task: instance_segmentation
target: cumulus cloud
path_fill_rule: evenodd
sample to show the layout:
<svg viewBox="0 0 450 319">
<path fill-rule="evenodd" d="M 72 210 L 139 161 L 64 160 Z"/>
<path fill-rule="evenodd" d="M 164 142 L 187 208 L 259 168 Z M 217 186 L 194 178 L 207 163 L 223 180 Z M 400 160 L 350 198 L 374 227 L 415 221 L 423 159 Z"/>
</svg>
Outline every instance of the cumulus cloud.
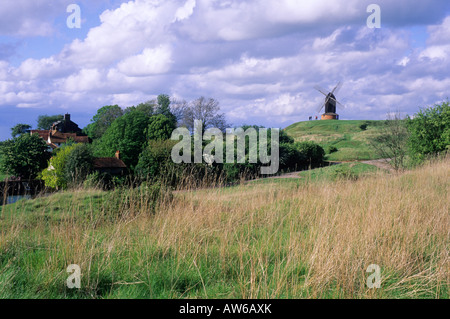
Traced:
<svg viewBox="0 0 450 319">
<path fill-rule="evenodd" d="M 450 67 L 450 5 L 448 1 L 432 0 L 425 5 L 423 0 L 378 1 L 382 9 L 382 28 L 377 30 L 366 28 L 366 6 L 374 1 L 362 0 L 307 0 L 303 1 L 285 0 L 276 1 L 260 0 L 237 1 L 201 0 L 137 0 L 124 2 L 119 4 L 115 9 L 108 9 L 99 15 L 99 25 L 90 29 L 83 38 L 75 39 L 65 45 L 61 51 L 41 59 L 27 57 L 16 66 L 0 60 L 0 107 L 59 107 L 68 109 L 72 107 L 93 113 L 102 105 L 117 104 L 125 107 L 153 98 L 160 93 L 166 93 L 179 98 L 194 99 L 200 96 L 210 96 L 218 99 L 231 122 L 241 122 L 280 126 L 304 119 L 315 113 L 323 100 L 323 96 L 312 88 L 317 84 L 331 88 L 342 79 L 345 83 L 338 98 L 347 106 L 340 118 L 382 118 L 391 108 L 401 108 L 403 112 L 414 113 L 418 106 L 431 103 L 445 96 L 450 77 L 444 71 Z M 0 34 L 31 36 L 52 34 L 54 26 L 50 22 L 55 9 L 50 8 L 42 20 L 31 16 L 34 9 L 37 13 L 48 7 L 49 0 L 23 3 L 26 12 L 16 12 L 9 0 L 0 11 L 0 16 L 11 15 L 15 17 L 12 30 L 0 21 Z M 427 25 L 428 38 L 423 48 L 415 48 L 411 45 L 414 35 L 407 31 L 410 25 Z"/>
</svg>

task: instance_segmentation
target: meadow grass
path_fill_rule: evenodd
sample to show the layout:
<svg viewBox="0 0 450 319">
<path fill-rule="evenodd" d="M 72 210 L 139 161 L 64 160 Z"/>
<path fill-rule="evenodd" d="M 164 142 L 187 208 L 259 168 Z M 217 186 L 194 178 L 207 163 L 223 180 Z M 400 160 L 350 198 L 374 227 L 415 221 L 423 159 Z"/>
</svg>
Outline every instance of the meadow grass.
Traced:
<svg viewBox="0 0 450 319">
<path fill-rule="evenodd" d="M 173 196 L 160 196 L 157 205 L 145 195 L 145 190 L 133 191 L 122 190 L 111 193 L 93 189 L 72 191 L 0 207 L 0 298 L 449 298 L 449 185 L 450 163 L 448 159 L 408 172 L 390 175 L 379 172 L 357 179 L 312 178 L 307 182 L 294 179 L 283 181 L 273 179 L 258 183 L 249 183 L 227 188 L 176 191 Z M 81 290 L 71 290 L 66 287 L 66 267 L 77 263 L 82 269 Z M 367 266 L 378 264 L 382 270 L 382 288 L 373 290 L 366 286 Z"/>
<path fill-rule="evenodd" d="M 346 161 L 363 160 L 380 159 L 380 157 L 370 144 L 370 140 L 379 134 L 384 121 L 376 121 L 356 120 L 354 121 L 316 121 L 300 122 L 292 125 L 285 129 L 286 133 L 295 139 L 295 141 L 313 141 L 320 144 L 326 151 L 328 147 L 333 146 L 339 150 L 335 153 L 327 154 L 326 159 L 330 161 Z"/>
</svg>

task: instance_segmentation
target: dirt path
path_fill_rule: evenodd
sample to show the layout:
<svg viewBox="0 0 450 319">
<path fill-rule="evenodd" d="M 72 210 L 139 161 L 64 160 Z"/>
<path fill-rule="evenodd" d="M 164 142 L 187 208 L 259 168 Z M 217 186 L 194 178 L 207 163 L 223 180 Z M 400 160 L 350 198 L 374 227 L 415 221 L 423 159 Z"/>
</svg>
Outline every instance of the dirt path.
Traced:
<svg viewBox="0 0 450 319">
<path fill-rule="evenodd" d="M 388 159 L 380 159 L 378 160 L 373 160 L 365 161 L 361 161 L 361 163 L 372 165 L 377 167 L 378 168 L 386 170 L 390 172 L 394 172 L 395 170 L 389 163 L 390 160 Z"/>
</svg>

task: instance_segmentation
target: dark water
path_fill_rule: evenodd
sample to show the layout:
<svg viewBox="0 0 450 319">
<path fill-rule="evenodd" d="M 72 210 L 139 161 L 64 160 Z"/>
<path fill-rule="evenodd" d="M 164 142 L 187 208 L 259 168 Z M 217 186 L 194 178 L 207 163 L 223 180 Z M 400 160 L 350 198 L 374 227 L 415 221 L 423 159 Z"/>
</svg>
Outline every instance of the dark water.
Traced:
<svg viewBox="0 0 450 319">
<path fill-rule="evenodd" d="M 30 195 L 18 195 L 14 196 L 8 196 L 6 197 L 6 201 L 3 201 L 3 199 L 1 199 L 0 204 L 1 205 L 5 204 L 3 205 L 13 204 L 22 199 L 30 199 L 33 197 Z"/>
</svg>

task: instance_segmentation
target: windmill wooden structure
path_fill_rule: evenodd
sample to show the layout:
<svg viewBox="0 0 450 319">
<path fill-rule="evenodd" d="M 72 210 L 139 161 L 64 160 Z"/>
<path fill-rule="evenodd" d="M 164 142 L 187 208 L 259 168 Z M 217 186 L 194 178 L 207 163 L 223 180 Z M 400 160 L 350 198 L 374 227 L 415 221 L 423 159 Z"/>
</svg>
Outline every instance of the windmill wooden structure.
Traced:
<svg viewBox="0 0 450 319">
<path fill-rule="evenodd" d="M 315 89 L 322 93 L 325 97 L 325 100 L 323 104 L 322 103 L 318 111 L 319 114 L 321 112 L 323 108 L 325 108 L 325 112 L 321 117 L 322 120 L 337 120 L 339 119 L 339 115 L 337 113 L 337 104 L 345 108 L 345 106 L 340 103 L 336 98 L 337 93 L 339 92 L 341 88 L 343 83 L 339 82 L 336 86 L 331 92 L 327 93 L 326 92 L 328 91 L 324 89 L 319 86 L 315 86 Z"/>
</svg>

